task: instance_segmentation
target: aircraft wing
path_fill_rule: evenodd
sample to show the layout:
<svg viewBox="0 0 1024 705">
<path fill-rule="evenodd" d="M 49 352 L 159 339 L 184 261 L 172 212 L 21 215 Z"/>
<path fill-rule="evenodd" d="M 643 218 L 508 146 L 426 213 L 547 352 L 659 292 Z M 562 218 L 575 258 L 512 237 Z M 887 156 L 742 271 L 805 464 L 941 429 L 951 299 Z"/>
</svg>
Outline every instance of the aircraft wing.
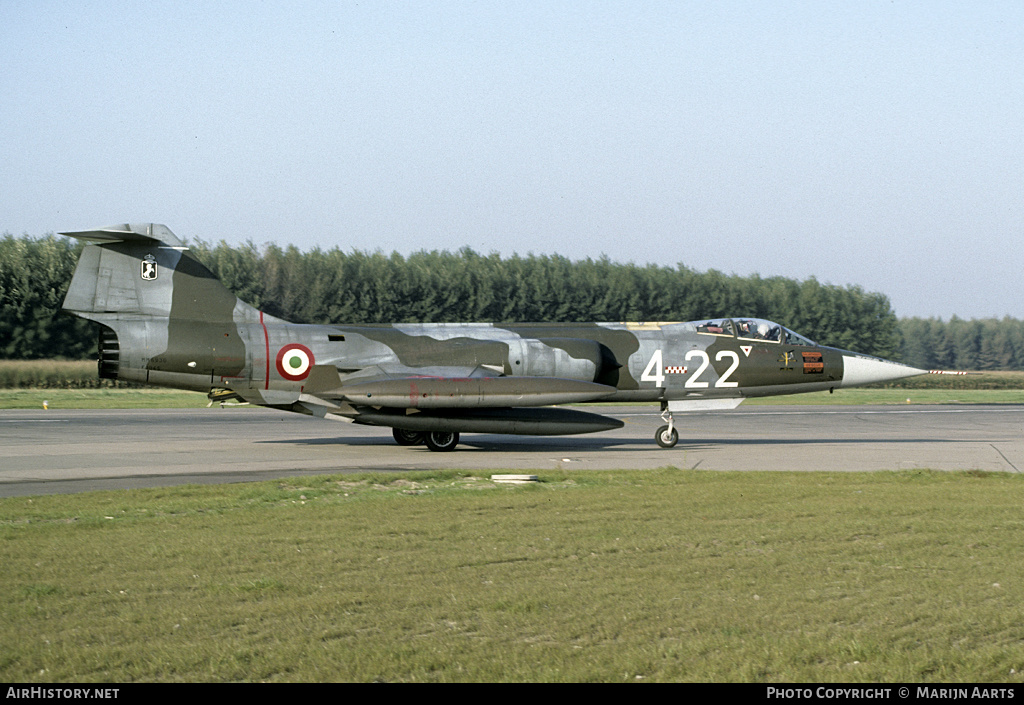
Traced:
<svg viewBox="0 0 1024 705">
<path fill-rule="evenodd" d="M 585 381 L 540 377 L 496 376 L 495 371 L 454 367 L 417 368 L 417 372 L 431 371 L 429 375 L 374 367 L 343 375 L 333 365 L 314 365 L 299 394 L 285 391 L 247 389 L 228 384 L 230 394 L 254 403 L 284 407 L 322 417 L 329 415 L 356 423 L 420 432 L 453 431 L 539 435 L 557 435 L 587 433 L 622 428 L 621 420 L 574 409 L 552 408 L 548 405 L 593 401 L 609 397 L 616 392 L 614 387 Z"/>
<path fill-rule="evenodd" d="M 616 394 L 616 389 L 610 386 L 586 381 L 542 377 L 502 376 L 479 373 L 479 367 L 467 373 L 465 368 L 434 367 L 417 370 L 421 374 L 395 373 L 379 368 L 368 374 L 358 373 L 342 378 L 337 369 L 329 365 L 313 366 L 302 393 L 336 403 L 343 402 L 351 405 L 403 409 L 468 409 L 528 407 L 595 401 Z"/>
</svg>

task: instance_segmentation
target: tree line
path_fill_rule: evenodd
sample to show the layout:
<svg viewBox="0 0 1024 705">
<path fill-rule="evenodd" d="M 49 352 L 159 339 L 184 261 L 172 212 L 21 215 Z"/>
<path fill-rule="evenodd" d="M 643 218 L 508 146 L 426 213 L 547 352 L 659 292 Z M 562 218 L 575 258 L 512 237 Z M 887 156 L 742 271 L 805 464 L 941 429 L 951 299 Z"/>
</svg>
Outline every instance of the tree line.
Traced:
<svg viewBox="0 0 1024 705">
<path fill-rule="evenodd" d="M 948 321 L 931 318 L 905 318 L 900 320 L 903 362 L 924 369 L 947 369 L 993 371 L 1004 370 L 1024 370 L 1024 322 L 1010 317 L 966 320 L 954 316 Z"/>
<path fill-rule="evenodd" d="M 681 264 L 674 267 L 614 263 L 605 258 L 574 261 L 559 255 L 482 255 L 466 247 L 457 251 L 422 251 L 411 254 L 313 249 L 304 252 L 295 247 L 192 243 L 192 252 L 242 300 L 289 321 L 312 323 L 352 323 L 492 321 L 679 321 L 730 316 L 763 317 L 780 323 L 820 343 L 929 367 L 947 366 L 945 349 L 959 366 L 974 369 L 1023 369 L 1022 323 L 1011 319 L 998 322 L 897 320 L 886 296 L 853 286 L 835 286 L 812 279 L 728 275 L 716 270 L 697 272 Z M 84 358 L 95 352 L 95 335 L 92 324 L 59 311 L 82 244 L 64 237 L 0 237 L 0 357 L 9 359 Z M 920 331 L 927 324 L 932 347 L 911 341 L 907 330 Z M 963 326 L 978 334 L 968 344 Z M 974 364 L 965 364 L 974 348 L 979 356 Z M 946 348 L 936 341 L 948 337 Z"/>
</svg>

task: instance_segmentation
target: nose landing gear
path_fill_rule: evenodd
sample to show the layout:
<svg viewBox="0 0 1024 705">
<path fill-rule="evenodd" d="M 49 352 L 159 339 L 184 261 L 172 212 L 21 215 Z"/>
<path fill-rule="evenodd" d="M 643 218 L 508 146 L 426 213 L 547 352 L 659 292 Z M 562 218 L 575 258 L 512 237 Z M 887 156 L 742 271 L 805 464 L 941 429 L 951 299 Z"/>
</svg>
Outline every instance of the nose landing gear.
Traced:
<svg viewBox="0 0 1024 705">
<path fill-rule="evenodd" d="M 667 424 L 659 428 L 656 432 L 655 439 L 659 446 L 663 448 L 672 448 L 678 443 L 678 433 L 674 425 L 672 412 L 667 409 L 667 404 L 663 403 L 661 417 Z"/>
</svg>

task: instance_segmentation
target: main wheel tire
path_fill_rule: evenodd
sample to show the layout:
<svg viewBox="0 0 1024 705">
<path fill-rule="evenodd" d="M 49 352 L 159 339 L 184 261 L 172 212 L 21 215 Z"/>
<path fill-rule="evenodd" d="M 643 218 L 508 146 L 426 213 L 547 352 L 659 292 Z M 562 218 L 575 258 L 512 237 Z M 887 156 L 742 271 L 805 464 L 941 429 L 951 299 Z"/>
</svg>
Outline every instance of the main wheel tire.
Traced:
<svg viewBox="0 0 1024 705">
<path fill-rule="evenodd" d="M 393 436 L 396 442 L 402 446 L 412 446 L 424 444 L 425 434 L 422 432 L 412 431 L 404 429 L 393 428 Z"/>
<path fill-rule="evenodd" d="M 429 450 L 437 452 L 446 452 L 454 450 L 459 442 L 459 432 L 445 432 L 431 432 L 425 435 L 425 443 Z"/>
<path fill-rule="evenodd" d="M 661 448 L 672 448 L 678 443 L 678 431 L 673 427 L 670 432 L 668 424 L 659 428 L 656 433 L 655 436 L 656 441 Z"/>
</svg>

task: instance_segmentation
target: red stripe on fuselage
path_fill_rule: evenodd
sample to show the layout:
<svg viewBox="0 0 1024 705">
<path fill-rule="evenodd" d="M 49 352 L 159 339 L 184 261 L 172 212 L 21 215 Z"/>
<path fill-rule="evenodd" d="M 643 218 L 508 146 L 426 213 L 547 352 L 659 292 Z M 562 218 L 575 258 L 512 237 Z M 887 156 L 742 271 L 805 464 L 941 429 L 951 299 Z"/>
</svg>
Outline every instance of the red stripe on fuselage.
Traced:
<svg viewBox="0 0 1024 705">
<path fill-rule="evenodd" d="M 264 315 L 262 311 L 260 311 L 260 323 L 263 329 L 265 340 L 265 359 L 266 363 L 265 384 L 265 389 L 269 389 L 269 335 L 264 320 Z"/>
</svg>

